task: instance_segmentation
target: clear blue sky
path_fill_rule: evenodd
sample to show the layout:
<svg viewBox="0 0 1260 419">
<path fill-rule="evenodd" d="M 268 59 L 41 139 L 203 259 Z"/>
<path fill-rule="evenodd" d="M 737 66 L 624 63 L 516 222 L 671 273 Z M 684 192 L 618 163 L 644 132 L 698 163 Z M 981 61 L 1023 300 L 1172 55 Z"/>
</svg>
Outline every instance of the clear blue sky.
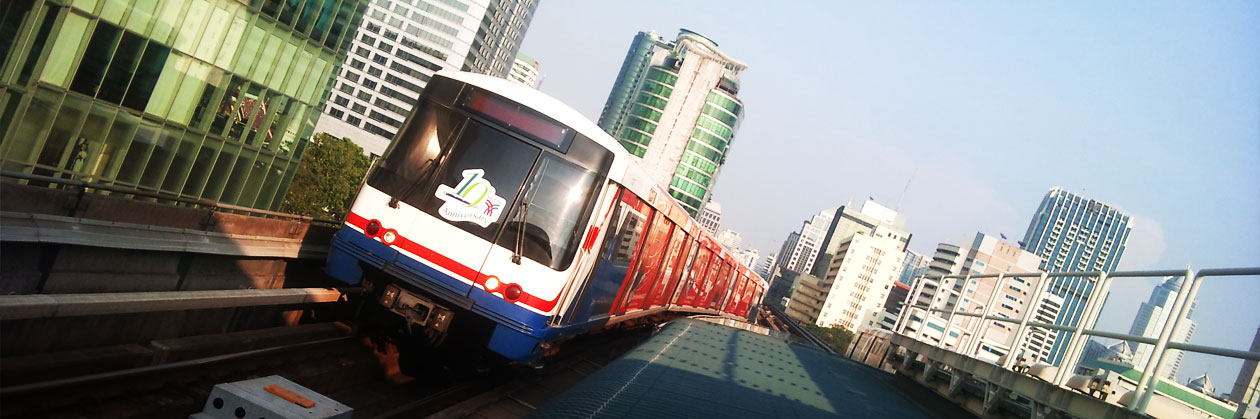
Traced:
<svg viewBox="0 0 1260 419">
<path fill-rule="evenodd" d="M 537 59 L 546 78 L 541 89 L 597 120 L 634 34 L 653 29 L 670 39 L 685 27 L 717 41 L 722 50 L 748 64 L 739 96 L 748 109 L 714 193 L 724 209 L 723 226 L 741 232 L 747 245 L 768 255 L 813 212 L 870 197 L 903 213 L 913 237 L 910 248 L 929 254 L 940 241 L 957 243 L 979 231 L 1020 240 L 1042 196 L 1054 185 L 1117 206 L 1136 219 L 1121 269 L 1260 266 L 1260 2 L 1151 2 L 957 3 L 686 1 L 597 2 L 573 0 L 542 0 L 521 50 Z M 1208 281 L 1201 290 L 1194 343 L 1246 349 L 1260 321 L 1260 278 Z M 1147 298 L 1157 279 L 1119 283 L 1109 299 L 1099 326 L 1126 333 L 1139 303 Z M 1191 354 L 1180 371 L 1181 381 L 1207 371 L 1221 392 L 1232 386 L 1240 361 Z"/>
</svg>

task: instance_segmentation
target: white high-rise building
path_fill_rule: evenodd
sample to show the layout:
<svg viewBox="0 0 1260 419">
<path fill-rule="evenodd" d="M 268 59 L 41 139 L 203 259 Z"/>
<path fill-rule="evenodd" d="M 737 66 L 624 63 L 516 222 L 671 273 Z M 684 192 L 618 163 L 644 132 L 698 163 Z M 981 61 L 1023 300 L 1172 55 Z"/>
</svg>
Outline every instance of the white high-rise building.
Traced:
<svg viewBox="0 0 1260 419">
<path fill-rule="evenodd" d="M 778 253 L 772 251 L 768 256 L 760 262 L 756 268 L 756 273 L 767 280 L 770 280 L 773 269 L 778 259 Z"/>
<path fill-rule="evenodd" d="M 445 68 L 471 71 L 502 77 L 507 75 L 537 5 L 537 0 L 373 0 L 360 26 L 315 130 L 351 139 L 370 155 L 380 156 L 417 103 L 417 98 L 434 73 Z"/>
<path fill-rule="evenodd" d="M 1165 325 L 1171 308 L 1177 296 L 1184 277 L 1165 277 L 1162 282 L 1153 289 L 1150 298 L 1140 306 L 1129 333 L 1149 337 L 1157 337 Z M 1153 346 L 1148 344 L 1139 344 L 1135 342 L 1128 342 L 1133 355 L 1133 367 L 1140 369 L 1144 369 L 1152 354 Z M 1171 350 L 1168 354 L 1163 377 L 1176 382 L 1176 375 L 1184 356 L 1184 352 L 1180 350 Z M 1196 325 L 1194 321 L 1188 318 L 1178 326 L 1170 338 L 1170 342 L 1188 343 L 1195 331 Z M 1193 315 L 1198 300 L 1190 302 L 1191 306 L 1187 316 Z"/>
<path fill-rule="evenodd" d="M 815 323 L 821 326 L 838 326 L 854 331 L 876 328 L 882 317 L 885 302 L 901 271 L 904 257 L 899 232 L 878 225 L 870 234 L 858 233 L 840 243 L 830 269 L 823 283 L 831 283 Z"/>
<path fill-rule="evenodd" d="M 535 89 L 539 89 L 541 85 L 543 77 L 540 71 L 540 65 L 538 61 L 523 53 L 518 53 L 509 73 L 507 78 Z"/>
<path fill-rule="evenodd" d="M 904 230 L 904 223 L 902 217 L 895 211 L 872 200 L 867 200 L 858 209 L 849 204 L 832 210 L 831 224 L 827 228 L 820 242 L 812 269 L 808 271 L 803 271 L 820 277 L 825 276 L 838 249 L 839 243 L 858 232 L 870 233 L 876 226 L 884 226 L 895 230 L 902 239 L 902 251 L 907 250 L 911 234 Z"/>
<path fill-rule="evenodd" d="M 742 243 L 742 236 L 734 230 L 726 229 L 715 235 L 715 239 L 723 246 L 727 249 L 733 252 L 741 249 Z"/>
<path fill-rule="evenodd" d="M 706 203 L 697 220 L 701 227 L 703 229 L 711 234 L 716 236 L 721 226 L 722 212 L 721 205 L 714 201 L 710 201 Z"/>
<path fill-rule="evenodd" d="M 817 255 L 836 211 L 836 207 L 822 211 L 815 215 L 809 220 L 805 221 L 797 238 L 790 249 L 784 248 L 782 254 L 787 258 L 781 263 L 784 268 L 797 272 L 809 272 L 813 266 Z"/>
<path fill-rule="evenodd" d="M 951 309 L 956 305 L 969 312 L 980 312 L 990 305 L 989 315 L 1019 320 L 1029 305 L 1029 299 L 1038 287 L 1039 277 L 1003 277 L 1001 284 L 994 278 L 964 279 L 947 278 L 942 285 L 937 279 L 926 279 L 916 282 L 907 300 L 917 305 L 936 301 L 936 308 Z M 1010 352 L 1014 339 L 1015 324 L 980 320 L 973 317 L 960 316 L 951 324 L 945 314 L 939 313 L 928 314 L 921 307 L 904 310 L 898 328 L 908 335 L 937 342 L 944 337 L 947 347 L 986 360 L 993 361 Z M 961 246 L 941 244 L 930 265 L 931 275 L 956 274 L 971 274 L 975 275 L 1018 272 L 1037 272 L 1040 261 L 1038 257 L 998 238 L 979 233 L 972 241 Z M 1021 347 L 1023 355 L 1035 361 L 1047 357 L 1055 335 L 1053 331 L 1036 329 L 1031 331 Z M 1062 306 L 1063 298 L 1046 293 L 1046 297 L 1035 304 L 1034 321 L 1053 322 Z M 947 323 L 951 326 L 948 334 L 943 333 Z M 946 294 L 938 295 L 943 289 Z"/>
</svg>

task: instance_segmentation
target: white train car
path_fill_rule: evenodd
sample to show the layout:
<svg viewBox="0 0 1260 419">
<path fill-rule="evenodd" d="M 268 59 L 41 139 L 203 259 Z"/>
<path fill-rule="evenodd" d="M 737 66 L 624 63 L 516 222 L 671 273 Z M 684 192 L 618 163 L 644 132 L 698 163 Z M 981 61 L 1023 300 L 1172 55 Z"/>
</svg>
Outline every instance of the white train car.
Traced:
<svg viewBox="0 0 1260 419">
<path fill-rule="evenodd" d="M 477 74 L 443 71 L 434 76 L 398 135 L 369 173 L 332 245 L 327 267 L 329 275 L 354 285 L 369 277 L 376 300 L 437 341 L 469 315 L 494 323 L 484 340 L 489 349 L 522 364 L 538 360 L 552 342 L 623 321 L 671 312 L 709 313 L 748 318 L 750 308 L 759 304 L 768 284 L 739 263 L 700 228 L 666 192 L 651 180 L 615 140 L 577 112 L 544 94 L 506 80 Z"/>
</svg>

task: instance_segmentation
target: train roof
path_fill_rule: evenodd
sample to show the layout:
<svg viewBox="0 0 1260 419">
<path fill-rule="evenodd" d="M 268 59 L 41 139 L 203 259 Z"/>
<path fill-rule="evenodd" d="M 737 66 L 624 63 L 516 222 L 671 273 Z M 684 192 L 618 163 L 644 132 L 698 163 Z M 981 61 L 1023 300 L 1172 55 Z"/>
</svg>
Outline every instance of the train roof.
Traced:
<svg viewBox="0 0 1260 419">
<path fill-rule="evenodd" d="M 659 208 L 670 214 L 671 218 L 690 233 L 695 234 L 700 233 L 699 225 L 689 216 L 675 216 L 679 214 L 685 214 L 685 210 L 669 195 L 667 190 L 658 185 L 638 163 L 637 159 L 626 151 L 621 144 L 582 114 L 561 101 L 533 88 L 502 78 L 474 73 L 449 70 L 437 72 L 436 76 L 445 77 L 489 90 L 508 99 L 541 112 L 561 123 L 574 129 L 614 153 L 616 160 L 609 174 L 622 185 Z M 726 258 L 731 255 L 708 234 L 700 234 L 708 245 Z M 763 285 L 766 280 L 754 274 Z"/>
<path fill-rule="evenodd" d="M 613 138 L 582 114 L 555 98 L 527 86 L 506 79 L 481 74 L 448 70 L 442 70 L 435 75 L 449 78 L 492 91 L 511 100 L 539 111 L 595 141 L 613 152 L 620 158 L 629 158 L 629 153 Z"/>
</svg>

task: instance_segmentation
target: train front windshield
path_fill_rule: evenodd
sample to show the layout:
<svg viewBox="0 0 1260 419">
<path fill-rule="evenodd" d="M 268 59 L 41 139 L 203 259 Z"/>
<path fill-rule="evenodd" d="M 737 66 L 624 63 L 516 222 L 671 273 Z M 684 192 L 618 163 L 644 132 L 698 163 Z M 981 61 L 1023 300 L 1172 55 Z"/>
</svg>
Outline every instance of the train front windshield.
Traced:
<svg viewBox="0 0 1260 419">
<path fill-rule="evenodd" d="M 520 133 L 519 128 L 494 117 L 475 118 L 425 99 L 418 107 L 404 131 L 400 133 L 368 179 L 368 185 L 480 238 L 558 271 L 566 270 L 572 261 L 597 197 L 596 191 L 607 173 L 613 155 L 588 139 L 555 122 L 536 115 L 533 128 L 541 126 L 566 136 L 563 143 L 552 144 Z M 496 97 L 497 102 L 520 106 Z M 544 122 L 555 126 L 537 125 Z"/>
</svg>

